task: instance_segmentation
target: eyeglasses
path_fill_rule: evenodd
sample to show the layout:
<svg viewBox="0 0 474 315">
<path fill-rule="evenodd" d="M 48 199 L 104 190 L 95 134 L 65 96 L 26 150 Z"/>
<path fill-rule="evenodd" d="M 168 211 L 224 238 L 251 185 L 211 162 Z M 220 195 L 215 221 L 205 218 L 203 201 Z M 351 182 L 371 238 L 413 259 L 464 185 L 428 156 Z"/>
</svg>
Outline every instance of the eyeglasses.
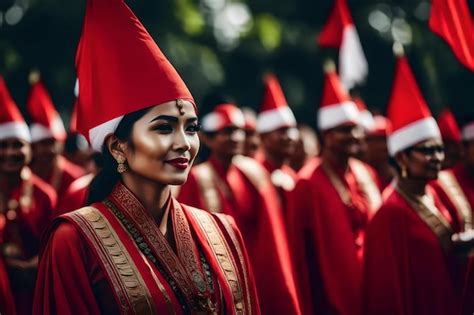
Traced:
<svg viewBox="0 0 474 315">
<path fill-rule="evenodd" d="M 408 149 L 408 151 L 414 151 L 420 153 L 424 155 L 434 155 L 437 153 L 441 154 L 445 153 L 445 147 L 442 145 L 432 145 L 430 146 L 415 146 Z"/>
</svg>

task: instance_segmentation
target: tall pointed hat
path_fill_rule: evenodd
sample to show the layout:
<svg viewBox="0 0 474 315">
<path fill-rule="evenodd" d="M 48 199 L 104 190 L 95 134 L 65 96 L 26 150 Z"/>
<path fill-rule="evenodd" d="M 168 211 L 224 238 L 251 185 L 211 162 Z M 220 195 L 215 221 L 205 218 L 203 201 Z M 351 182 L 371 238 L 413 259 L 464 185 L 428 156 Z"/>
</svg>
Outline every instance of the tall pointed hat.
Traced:
<svg viewBox="0 0 474 315">
<path fill-rule="evenodd" d="M 0 140 L 4 140 L 10 138 L 18 138 L 30 142 L 30 135 L 28 127 L 24 120 L 24 119 L 15 103 L 10 94 L 5 83 L 4 79 L 0 75 Z"/>
<path fill-rule="evenodd" d="M 31 141 L 35 142 L 51 138 L 62 141 L 66 139 L 66 134 L 63 122 L 59 114 L 54 107 L 52 100 L 44 85 L 40 80 L 38 74 L 32 73 L 30 76 L 30 83 L 32 84 L 29 96 L 27 102 L 27 110 L 31 119 L 30 129 L 31 137 Z"/>
<path fill-rule="evenodd" d="M 438 124 L 443 140 L 448 140 L 457 142 L 461 142 L 461 131 L 452 112 L 446 107 L 439 115 L 437 120 Z"/>
<path fill-rule="evenodd" d="M 100 150 L 104 140 L 107 135 L 114 132 L 124 115 L 141 109 L 179 99 L 188 100 L 194 104 L 193 97 L 175 69 L 167 59 L 139 20 L 122 0 L 88 0 L 86 8 L 83 30 L 76 57 L 76 65 L 79 89 L 77 117 L 77 124 L 78 130 L 88 137 L 94 150 Z"/>
<path fill-rule="evenodd" d="M 392 132 L 388 139 L 388 147 L 390 155 L 394 156 L 399 152 L 416 144 L 419 142 L 433 138 L 441 138 L 439 128 L 428 107 L 417 84 L 408 62 L 406 58 L 403 54 L 403 49 L 399 44 L 395 44 L 396 49 L 397 59 L 395 73 L 395 77 L 387 112 L 387 116 L 392 123 Z"/>
<path fill-rule="evenodd" d="M 292 111 L 287 102 L 280 84 L 276 76 L 272 74 L 265 76 L 265 88 L 262 102 L 260 112 L 257 119 L 257 131 L 260 133 L 264 133 L 276 130 L 283 127 L 296 127 L 296 120 Z"/>
</svg>

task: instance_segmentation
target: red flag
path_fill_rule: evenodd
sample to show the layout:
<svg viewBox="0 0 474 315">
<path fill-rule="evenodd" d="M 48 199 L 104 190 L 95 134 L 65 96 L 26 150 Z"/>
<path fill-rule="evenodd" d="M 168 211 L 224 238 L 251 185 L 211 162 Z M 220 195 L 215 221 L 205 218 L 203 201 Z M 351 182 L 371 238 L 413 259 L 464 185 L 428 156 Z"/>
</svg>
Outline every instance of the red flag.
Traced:
<svg viewBox="0 0 474 315">
<path fill-rule="evenodd" d="M 335 0 L 334 6 L 328 19 L 318 39 L 318 44 L 323 47 L 339 48 L 339 66 L 340 78 L 342 83 L 346 89 L 352 88 L 355 84 L 363 82 L 368 73 L 368 66 L 354 23 L 353 23 L 349 9 L 345 0 Z"/>
<path fill-rule="evenodd" d="M 467 0 L 432 0 L 431 14 L 429 21 L 429 25 L 432 31 L 444 39 L 449 44 L 455 55 L 461 63 L 474 72 L 474 24 L 467 4 Z"/>
</svg>

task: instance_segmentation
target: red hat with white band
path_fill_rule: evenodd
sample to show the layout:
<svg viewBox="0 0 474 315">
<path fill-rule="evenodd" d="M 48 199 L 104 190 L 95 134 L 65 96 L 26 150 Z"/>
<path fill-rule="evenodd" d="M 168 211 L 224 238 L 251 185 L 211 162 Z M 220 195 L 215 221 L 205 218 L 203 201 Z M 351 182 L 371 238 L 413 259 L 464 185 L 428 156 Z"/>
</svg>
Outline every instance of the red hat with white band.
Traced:
<svg viewBox="0 0 474 315">
<path fill-rule="evenodd" d="M 123 0 L 88 0 L 87 3 L 83 29 L 76 56 L 76 66 L 79 90 L 77 113 L 77 129 L 86 136 L 95 150 L 100 150 L 107 135 L 113 133 L 124 115 L 136 111 L 178 99 L 187 100 L 194 104 L 194 99 L 177 72 L 161 51 L 145 28 Z"/>
<path fill-rule="evenodd" d="M 368 109 L 363 99 L 357 96 L 353 98 L 353 100 L 359 110 L 360 114 L 360 124 L 368 131 L 372 130 L 374 127 L 375 122 L 374 121 L 374 117 L 370 111 Z"/>
<path fill-rule="evenodd" d="M 22 116 L 17 106 L 11 96 L 4 81 L 3 77 L 0 76 L 0 140 L 5 140 L 11 138 L 17 138 L 29 142 L 31 141 L 29 129 Z"/>
<path fill-rule="evenodd" d="M 344 87 L 343 87 L 335 70 L 335 65 L 331 62 L 327 62 L 324 67 L 325 73 L 325 80 L 321 105 L 318 111 L 317 124 L 318 128 L 322 131 L 334 128 L 346 123 L 352 123 L 356 124 L 360 123 L 360 113 L 355 103 L 351 99 Z"/>
<path fill-rule="evenodd" d="M 395 46 L 397 50 L 396 52 L 398 56 L 396 66 L 394 83 L 392 89 L 387 115 L 392 123 L 392 131 L 388 139 L 388 148 L 390 156 L 394 156 L 399 152 L 412 146 L 422 141 L 433 138 L 437 138 L 441 139 L 440 131 L 436 122 L 432 116 L 428 107 L 418 87 L 414 76 L 400 46 Z"/>
<path fill-rule="evenodd" d="M 205 132 L 216 132 L 230 126 L 241 128 L 245 128 L 245 119 L 242 110 L 236 106 L 232 104 L 228 103 L 224 103 L 216 106 L 212 112 L 204 116 L 201 121 L 202 129 Z"/>
<path fill-rule="evenodd" d="M 460 142 L 461 140 L 461 133 L 460 129 L 452 112 L 447 108 L 445 108 L 438 117 L 437 121 L 443 140 L 447 140 L 451 141 Z"/>
<path fill-rule="evenodd" d="M 293 113 L 285 97 L 279 82 L 276 76 L 272 74 L 265 76 L 265 89 L 262 103 L 260 111 L 258 115 L 256 128 L 259 133 L 264 133 L 273 131 L 283 127 L 295 127 L 297 124 Z"/>
</svg>

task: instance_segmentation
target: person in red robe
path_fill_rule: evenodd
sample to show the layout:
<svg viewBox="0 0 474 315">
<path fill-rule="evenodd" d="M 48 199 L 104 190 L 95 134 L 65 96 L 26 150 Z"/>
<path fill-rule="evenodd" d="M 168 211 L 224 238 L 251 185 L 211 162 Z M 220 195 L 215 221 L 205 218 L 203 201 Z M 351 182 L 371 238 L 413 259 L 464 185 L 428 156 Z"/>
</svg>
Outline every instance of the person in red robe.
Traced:
<svg viewBox="0 0 474 315">
<path fill-rule="evenodd" d="M 77 124 L 82 133 L 88 136 L 94 150 L 102 150 L 104 161 L 102 172 L 92 182 L 88 199 L 91 205 L 63 215 L 55 219 L 45 235 L 40 259 L 33 314 L 260 314 L 254 280 L 240 233 L 231 217 L 224 215 L 214 215 L 202 210 L 181 204 L 172 197 L 170 185 L 179 185 L 185 182 L 199 148 L 198 125 L 195 103 L 191 94 L 180 77 L 134 14 L 123 1 L 107 0 L 88 0 L 86 10 L 84 28 L 79 46 L 76 64 L 79 82 L 78 115 Z M 117 61 L 112 68 L 108 68 L 110 59 Z M 130 76 L 133 68 L 139 76 Z M 95 71 L 89 72 L 92 64 L 96 65 Z M 126 90 L 127 97 L 120 93 Z"/>
<path fill-rule="evenodd" d="M 11 314 L 15 315 L 16 313 L 14 301 L 13 296 L 11 290 L 8 274 L 5 267 L 2 256 L 0 256 L 0 314 Z"/>
<path fill-rule="evenodd" d="M 362 262 L 364 243 L 364 235 L 367 223 L 382 201 L 376 184 L 373 172 L 367 165 L 353 157 L 360 152 L 360 142 L 365 132 L 359 122 L 359 113 L 356 106 L 350 99 L 332 68 L 326 68 L 326 80 L 322 104 L 318 113 L 318 124 L 322 149 L 320 157 L 312 160 L 299 172 L 299 179 L 290 199 L 290 206 L 288 210 L 288 228 L 295 267 L 298 276 L 299 292 L 304 314 L 321 314 L 362 315 Z"/>
<path fill-rule="evenodd" d="M 56 191 L 58 196 L 62 196 L 73 181 L 84 174 L 84 170 L 80 167 L 72 163 L 61 155 L 66 137 L 66 133 L 61 118 L 55 109 L 51 99 L 44 85 L 39 78 L 39 74 L 33 72 L 30 76 L 31 89 L 27 103 L 27 109 L 31 117 L 30 128 L 33 156 L 30 166 L 34 174 L 38 176 L 53 187 Z"/>
<path fill-rule="evenodd" d="M 255 111 L 252 109 L 247 107 L 241 109 L 244 115 L 245 123 L 244 127 L 245 135 L 245 140 L 244 144 L 243 155 L 249 157 L 254 158 L 258 155 L 260 148 L 260 138 L 256 128 L 257 117 Z"/>
<path fill-rule="evenodd" d="M 319 155 L 319 142 L 316 133 L 313 128 L 307 125 L 303 124 L 298 124 L 299 137 L 296 143 L 294 150 L 289 159 L 289 164 L 292 169 L 297 173 L 309 162 L 314 158 Z"/>
<path fill-rule="evenodd" d="M 0 250 L 0 260 L 5 266 L 8 279 L 0 279 L 1 291 L 6 291 L 4 297 L 6 304 L 0 308 L 7 307 L 6 314 L 14 313 L 8 302 L 9 295 L 13 294 L 17 314 L 31 314 L 40 238 L 41 234 L 48 224 L 56 205 L 56 195 L 53 189 L 33 174 L 27 166 L 31 158 L 30 137 L 28 128 L 7 90 L 4 80 L 0 77 Z M 8 282 L 11 286 L 11 293 L 8 292 Z"/>
<path fill-rule="evenodd" d="M 211 155 L 207 161 L 194 167 L 187 182 L 180 189 L 178 198 L 181 202 L 213 212 L 221 212 L 232 216 L 241 230 L 255 275 L 261 308 L 263 314 L 300 314 L 299 304 L 290 257 L 286 233 L 281 215 L 281 210 L 277 193 L 272 185 L 268 174 L 258 162 L 250 158 L 239 155 L 242 150 L 244 135 L 243 131 L 244 121 L 242 113 L 239 108 L 231 104 L 218 104 L 212 112 L 202 118 L 203 133 L 202 138 L 211 151 Z"/>
<path fill-rule="evenodd" d="M 444 150 L 439 129 L 428 108 L 419 90 L 406 58 L 399 56 L 396 66 L 394 85 L 388 111 L 388 118 L 392 121 L 393 129 L 388 138 L 389 155 L 394 158 L 394 165 L 397 169 L 397 176 L 394 184 L 385 191 L 383 204 L 370 223 L 366 233 L 365 264 L 365 314 L 393 314 L 400 315 L 411 314 L 424 315 L 459 314 L 462 290 L 465 278 L 465 264 L 467 254 L 472 247 L 472 239 L 468 241 L 470 231 L 464 232 L 438 195 L 427 183 L 436 179 L 441 168 L 444 155 Z"/>
<path fill-rule="evenodd" d="M 295 187 L 297 176 L 296 172 L 289 166 L 289 160 L 295 148 L 299 135 L 296 120 L 287 102 L 277 78 L 275 75 L 268 75 L 265 79 L 265 89 L 261 109 L 257 121 L 257 130 L 260 134 L 262 153 L 257 159 L 269 173 L 272 183 L 275 187 L 278 193 L 282 207 L 282 216 L 285 216 L 288 198 L 288 192 Z"/>
</svg>

